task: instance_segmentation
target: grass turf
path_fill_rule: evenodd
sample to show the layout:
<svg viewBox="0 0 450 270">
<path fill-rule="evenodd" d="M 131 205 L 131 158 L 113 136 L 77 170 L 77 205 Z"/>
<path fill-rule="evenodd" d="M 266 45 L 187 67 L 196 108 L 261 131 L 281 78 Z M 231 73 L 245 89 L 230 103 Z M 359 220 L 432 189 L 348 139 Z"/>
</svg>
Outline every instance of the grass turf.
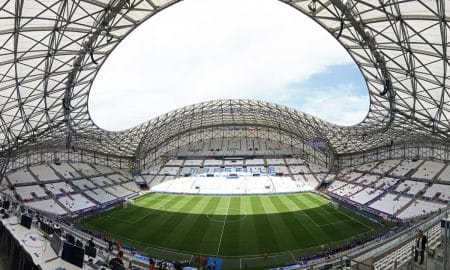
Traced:
<svg viewBox="0 0 450 270">
<path fill-rule="evenodd" d="M 223 257 L 242 257 L 259 256 L 264 253 L 275 254 L 299 250 L 310 250 L 334 242 L 351 242 L 352 237 L 364 235 L 381 231 L 382 227 L 341 207 L 337 209 L 331 205 L 328 199 L 313 193 L 299 193 L 301 194 L 249 196 L 211 196 L 152 194 L 138 198 L 133 205 L 123 208 L 119 208 L 78 221 L 79 225 L 93 231 L 102 232 L 113 238 L 135 247 L 158 247 L 190 254 L 198 254 Z"/>
</svg>

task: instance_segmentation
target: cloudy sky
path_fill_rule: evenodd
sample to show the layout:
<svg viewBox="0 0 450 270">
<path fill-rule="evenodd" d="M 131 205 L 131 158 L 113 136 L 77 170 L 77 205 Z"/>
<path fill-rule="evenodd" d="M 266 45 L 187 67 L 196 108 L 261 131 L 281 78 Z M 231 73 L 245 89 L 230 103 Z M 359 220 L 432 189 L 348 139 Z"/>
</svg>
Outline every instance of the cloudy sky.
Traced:
<svg viewBox="0 0 450 270">
<path fill-rule="evenodd" d="M 366 86 L 359 71 L 351 58 L 333 37 L 303 14 L 275 0 L 185 0 L 151 18 L 131 34 L 115 49 L 98 74 L 91 91 L 89 105 L 92 118 L 101 127 L 111 130 L 120 130 L 132 127 L 166 112 L 186 105 L 215 99 L 232 98 L 241 98 L 261 100 L 287 105 L 340 125 L 352 125 L 362 120 L 367 113 L 369 104 Z"/>
</svg>

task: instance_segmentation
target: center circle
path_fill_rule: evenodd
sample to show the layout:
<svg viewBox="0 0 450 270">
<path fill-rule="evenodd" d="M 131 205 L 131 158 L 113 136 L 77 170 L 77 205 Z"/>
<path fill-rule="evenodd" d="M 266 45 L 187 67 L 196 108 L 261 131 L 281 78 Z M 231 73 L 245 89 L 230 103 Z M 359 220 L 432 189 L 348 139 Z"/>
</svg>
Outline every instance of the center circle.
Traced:
<svg viewBox="0 0 450 270">
<path fill-rule="evenodd" d="M 236 208 L 219 208 L 209 212 L 206 215 L 207 218 L 213 222 L 221 222 L 219 223 L 228 222 L 237 222 L 242 220 L 246 218 L 248 214 L 245 210 L 240 209 Z"/>
</svg>

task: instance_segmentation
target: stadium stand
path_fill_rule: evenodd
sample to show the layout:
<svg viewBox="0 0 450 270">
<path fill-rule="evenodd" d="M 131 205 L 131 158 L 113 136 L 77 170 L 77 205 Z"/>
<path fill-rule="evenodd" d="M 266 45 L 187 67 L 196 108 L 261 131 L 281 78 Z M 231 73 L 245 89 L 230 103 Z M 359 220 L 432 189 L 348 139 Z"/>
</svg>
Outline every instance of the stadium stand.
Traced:
<svg viewBox="0 0 450 270">
<path fill-rule="evenodd" d="M 431 180 L 435 178 L 438 174 L 445 167 L 445 163 L 432 161 L 425 161 L 417 170 L 411 177 L 412 178 L 422 179 L 427 180 Z"/>
<path fill-rule="evenodd" d="M 385 161 L 381 161 L 376 167 L 371 170 L 372 173 L 384 174 L 389 172 L 398 165 L 401 161 L 402 160 L 383 160 Z"/>
<path fill-rule="evenodd" d="M 76 212 L 82 210 L 94 207 L 97 205 L 93 203 L 81 194 L 76 194 L 74 195 L 66 196 L 58 198 L 58 201 L 68 209 L 72 212 Z"/>
<path fill-rule="evenodd" d="M 349 199 L 362 205 L 363 205 L 383 194 L 383 191 L 372 188 L 365 188 L 359 192 L 349 197 Z"/>
<path fill-rule="evenodd" d="M 88 164 L 84 163 L 70 163 L 70 165 L 74 168 L 80 173 L 86 177 L 95 176 L 102 174 Z"/>
<path fill-rule="evenodd" d="M 388 193 L 370 205 L 370 207 L 381 212 L 386 213 L 390 215 L 392 215 L 396 214 L 396 213 L 410 202 L 413 200 L 411 198 Z"/>
<path fill-rule="evenodd" d="M 402 177 L 407 175 L 411 175 L 415 170 L 420 165 L 422 161 L 402 160 L 391 173 L 393 176 Z"/>
<path fill-rule="evenodd" d="M 100 188 L 96 188 L 96 189 L 89 190 L 84 192 L 85 196 L 86 195 L 95 201 L 101 204 L 104 204 L 109 202 L 114 201 L 118 198 L 108 193 L 104 190 Z"/>
<path fill-rule="evenodd" d="M 62 163 L 58 165 L 54 164 L 50 164 L 51 167 L 57 172 L 63 176 L 63 178 L 68 179 L 73 179 L 80 178 L 80 176 L 72 166 L 71 166 L 67 163 Z"/>
<path fill-rule="evenodd" d="M 415 202 L 405 209 L 398 214 L 398 217 L 402 219 L 406 219 L 411 218 L 422 216 L 426 216 L 441 209 L 445 208 L 445 205 L 443 204 L 421 200 L 416 200 Z"/>
<path fill-rule="evenodd" d="M 16 189 L 15 190 L 22 200 L 26 201 L 27 200 L 35 199 L 40 198 L 44 198 L 48 196 L 43 188 L 38 185 L 32 185 L 28 186 L 22 186 L 16 187 Z"/>
<path fill-rule="evenodd" d="M 441 173 L 438 178 L 438 181 L 446 182 L 450 182 L 450 166 L 448 163 L 447 165 L 443 171 Z"/>
<path fill-rule="evenodd" d="M 35 179 L 34 178 L 27 169 L 20 169 L 22 170 L 15 171 L 15 172 L 8 175 L 7 178 L 12 185 L 25 184 L 35 183 Z"/>
<path fill-rule="evenodd" d="M 55 196 L 74 192 L 73 188 L 71 186 L 64 182 L 55 182 L 57 183 L 45 184 L 45 189 L 49 190 Z"/>
<path fill-rule="evenodd" d="M 406 192 L 406 193 L 414 196 L 425 189 L 426 185 L 424 182 L 420 182 L 408 180 L 406 180 L 398 185 L 395 191 L 402 193 Z"/>
<path fill-rule="evenodd" d="M 77 180 L 70 182 L 77 187 L 82 190 L 87 190 L 96 188 L 96 185 L 95 185 L 90 181 L 86 179 L 80 179 L 82 180 Z"/>
<path fill-rule="evenodd" d="M 32 173 L 40 180 L 38 181 L 44 182 L 57 181 L 61 180 L 55 173 L 52 168 L 48 165 L 44 164 L 46 165 L 43 165 L 33 166 L 29 168 Z"/>
<path fill-rule="evenodd" d="M 450 185 L 438 184 L 433 184 L 433 185 L 429 187 L 423 195 L 425 197 L 432 199 L 436 198 L 446 202 L 450 201 Z"/>
<path fill-rule="evenodd" d="M 69 213 L 65 210 L 58 204 L 52 199 L 48 199 L 46 200 L 41 200 L 30 202 L 26 202 L 25 205 L 37 210 L 41 211 L 55 215 L 64 215 Z"/>
</svg>

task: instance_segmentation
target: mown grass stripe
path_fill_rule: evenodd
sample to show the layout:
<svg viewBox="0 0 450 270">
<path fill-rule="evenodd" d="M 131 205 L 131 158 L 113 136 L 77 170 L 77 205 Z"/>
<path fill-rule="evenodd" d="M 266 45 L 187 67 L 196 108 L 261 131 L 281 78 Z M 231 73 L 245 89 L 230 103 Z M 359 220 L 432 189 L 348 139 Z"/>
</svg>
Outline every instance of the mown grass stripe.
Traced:
<svg viewBox="0 0 450 270">
<path fill-rule="evenodd" d="M 336 209 L 330 206 L 327 199 L 318 195 L 306 194 L 246 196 L 233 197 L 221 196 L 206 196 L 154 194 L 139 198 L 134 205 L 124 209 L 117 209 L 85 219 L 81 224 L 94 230 L 103 230 L 126 241 L 130 241 L 140 248 L 147 244 L 198 254 L 216 255 L 223 227 L 222 241 L 219 251 L 219 256 L 260 255 L 266 253 L 276 253 L 295 249 L 310 250 L 312 246 L 316 251 L 321 245 L 340 240 L 347 242 L 352 241 L 352 236 L 361 233 L 365 234 L 369 229 L 365 225 L 378 231 L 384 230 L 381 227 L 343 208 Z M 229 222 L 240 214 L 233 209 L 240 209 L 247 213 L 247 217 L 237 222 Z M 214 222 L 208 218 L 208 213 L 219 221 Z M 223 221 L 228 212 L 227 221 L 225 227 Z"/>
</svg>

